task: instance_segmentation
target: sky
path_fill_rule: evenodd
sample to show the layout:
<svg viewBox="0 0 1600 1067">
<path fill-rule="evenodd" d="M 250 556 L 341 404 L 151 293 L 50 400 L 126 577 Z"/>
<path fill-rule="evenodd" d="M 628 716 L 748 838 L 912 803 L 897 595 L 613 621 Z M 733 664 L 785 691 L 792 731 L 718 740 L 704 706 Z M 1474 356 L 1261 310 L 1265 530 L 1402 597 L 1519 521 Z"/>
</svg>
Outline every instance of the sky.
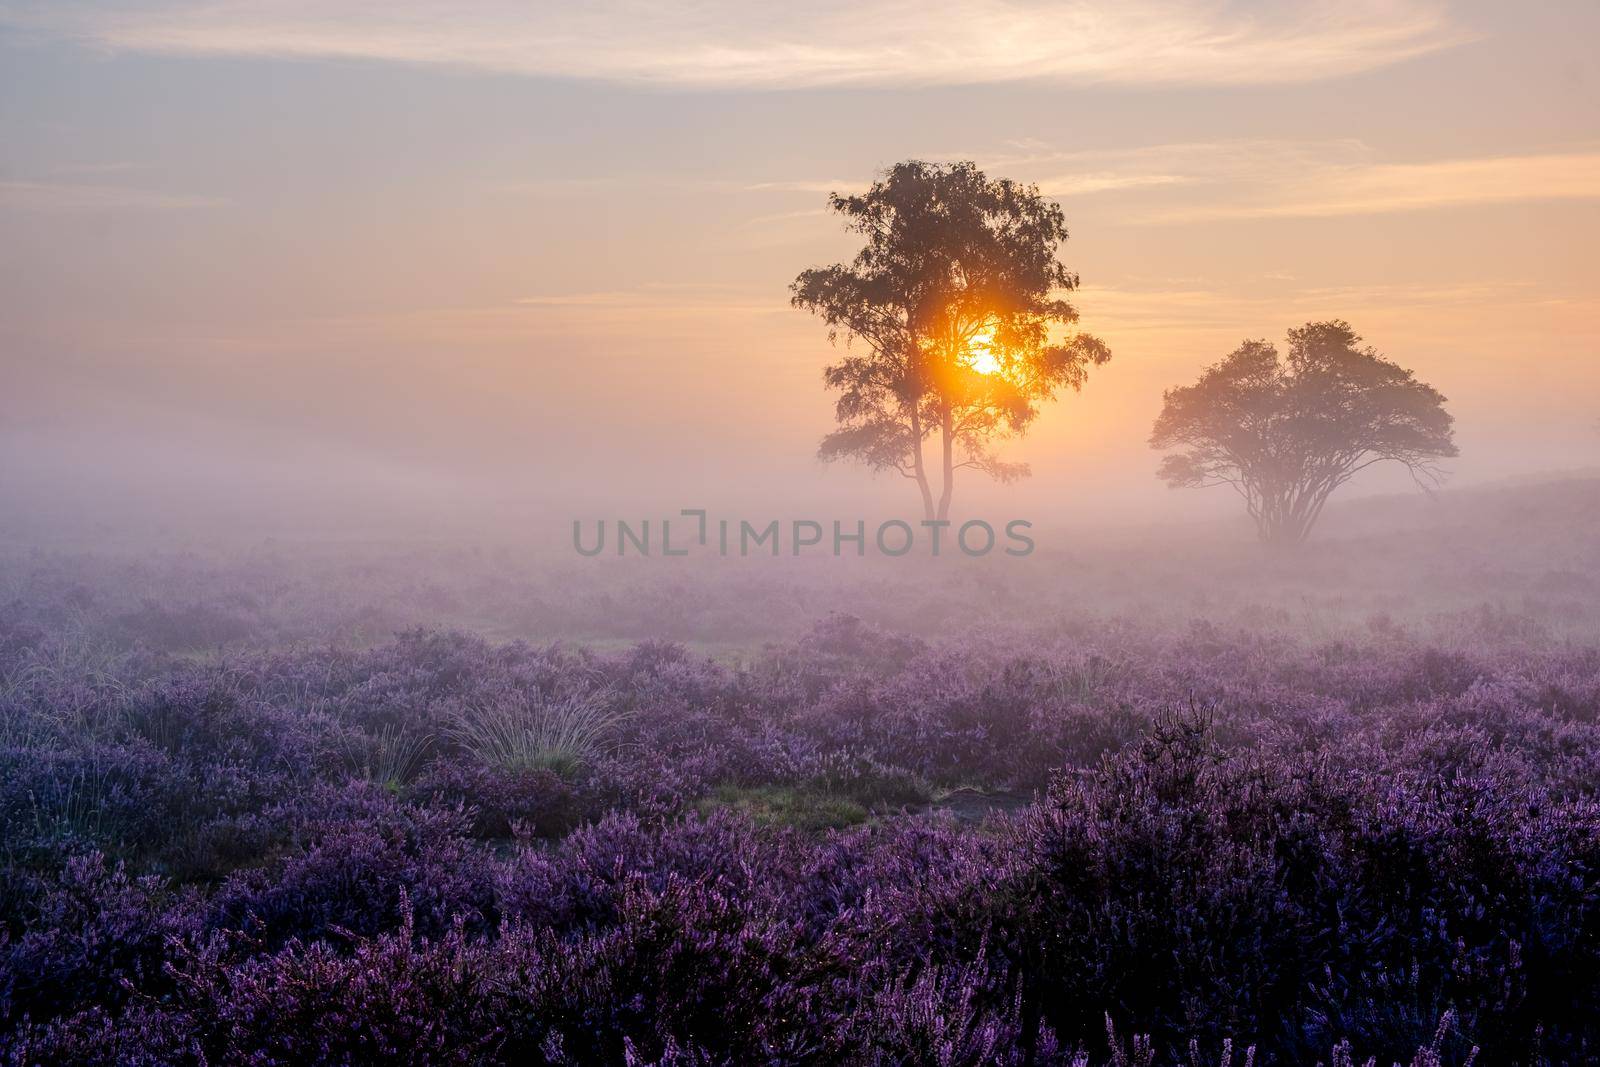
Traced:
<svg viewBox="0 0 1600 1067">
<path fill-rule="evenodd" d="M 973 160 L 990 174 L 1038 183 L 1066 212 L 1081 320 L 1115 355 L 1002 451 L 1035 471 L 1019 486 L 959 485 L 957 513 L 1176 516 L 1226 512 L 1228 495 L 1166 491 L 1146 441 L 1164 389 L 1189 382 L 1242 341 L 1334 316 L 1448 396 L 1462 455 L 1448 465 L 1457 486 L 1600 463 L 1600 65 L 1600 4 L 1345 2 L 866 0 L 821 4 L 236 0 L 0 1 L 0 487 L 50 487 L 64 497 L 271 509 L 295 500 L 330 507 L 392 497 L 436 508 L 489 499 L 582 516 L 707 506 L 787 512 L 916 507 L 907 483 L 813 458 L 833 413 L 820 373 L 834 355 L 822 324 L 787 305 L 787 286 L 801 270 L 850 257 L 855 245 L 825 205 L 903 159 Z M 1405 489 L 1404 473 L 1373 470 L 1351 491 Z"/>
</svg>

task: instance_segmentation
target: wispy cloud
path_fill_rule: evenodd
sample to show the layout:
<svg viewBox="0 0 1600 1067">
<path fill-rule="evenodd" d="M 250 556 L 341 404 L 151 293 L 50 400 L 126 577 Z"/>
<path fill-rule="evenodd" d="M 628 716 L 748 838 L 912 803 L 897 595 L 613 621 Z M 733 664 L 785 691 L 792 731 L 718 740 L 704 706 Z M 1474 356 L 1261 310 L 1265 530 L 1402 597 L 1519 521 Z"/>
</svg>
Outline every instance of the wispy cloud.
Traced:
<svg viewBox="0 0 1600 1067">
<path fill-rule="evenodd" d="M 1072 191 L 1093 191 L 1177 184 L 1214 184 L 1234 182 L 1277 183 L 1311 171 L 1343 166 L 1357 166 L 1370 162 L 1374 153 L 1364 142 L 1349 139 L 1299 140 L 1234 139 L 1230 140 L 1170 143 L 1123 148 L 1058 151 L 1037 144 L 1012 153 L 978 155 L 981 165 L 996 171 L 1031 175 L 1049 194 L 1062 195 Z"/>
<path fill-rule="evenodd" d="M 980 160 L 985 167 L 1035 179 L 1048 195 L 1066 197 L 1121 191 L 1144 191 L 1158 194 L 1158 206 L 1131 206 L 1121 218 L 1137 224 L 1177 224 L 1229 219 L 1323 217 L 1405 212 L 1522 201 L 1600 199 L 1600 152 L 1590 145 L 1522 154 L 1400 162 L 1382 161 L 1374 150 L 1358 141 L 1264 141 L 1258 140 L 1160 145 L 1121 150 L 1054 152 L 1036 144 L 1014 154 Z"/>
<path fill-rule="evenodd" d="M 1081 297 L 1086 319 L 1093 317 L 1095 328 L 1123 333 L 1189 331 L 1218 326 L 1232 328 L 1242 322 L 1255 336 L 1318 315 L 1343 314 L 1361 316 L 1382 313 L 1415 314 L 1424 309 L 1529 306 L 1546 303 L 1550 296 L 1534 283 L 1512 279 L 1487 283 L 1425 284 L 1421 283 L 1345 286 L 1290 286 L 1217 288 L 1193 284 L 1132 284 L 1090 287 Z"/>
<path fill-rule="evenodd" d="M 825 196 L 835 193 L 850 195 L 865 189 L 869 183 L 861 180 L 835 179 L 833 180 L 803 180 L 765 181 L 748 184 L 744 188 L 751 191 L 776 192 L 793 192 L 815 194 Z"/>
<path fill-rule="evenodd" d="M 123 160 L 63 163 L 50 169 L 52 173 L 60 175 L 91 175 L 122 174 L 150 170 L 150 164 Z"/>
<path fill-rule="evenodd" d="M 96 0 L 23 0 L 0 13 L 11 24 L 111 48 L 166 53 L 359 59 L 459 66 L 507 73 L 689 88 L 781 88 L 971 84 L 1040 79 L 1079 83 L 1244 85 L 1314 81 L 1381 67 L 1454 45 L 1467 38 L 1436 0 L 1301 0 L 1267 4 L 1202 0 L 839 0 L 781 6 L 734 0 L 658 3 L 629 0 L 531 4 L 509 0 L 393 0 L 335 5 L 319 0 L 130 0 L 109 4 Z"/>
<path fill-rule="evenodd" d="M 1038 142 L 1008 145 L 1006 151 L 921 152 L 921 158 L 938 161 L 973 160 L 990 174 L 1011 176 L 1038 184 L 1047 196 L 1062 197 L 1187 185 L 1207 186 L 1235 182 L 1269 183 L 1286 181 L 1309 171 L 1361 164 L 1371 159 L 1371 149 L 1357 140 L 1296 141 L 1232 140 L 1228 141 L 1160 144 L 1140 147 L 1062 151 Z M 820 180 L 804 178 L 763 181 L 741 185 L 743 190 L 823 195 L 835 191 L 850 193 L 866 189 L 869 177 Z"/>
<path fill-rule="evenodd" d="M 1187 183 L 1193 179 L 1177 174 L 1122 174 L 1107 172 L 1090 172 L 1052 178 L 1045 182 L 1045 192 L 1052 196 L 1086 195 L 1095 193 L 1133 189 L 1142 189 Z"/>
<path fill-rule="evenodd" d="M 1588 144 L 1527 154 L 1401 162 L 1384 161 L 1370 146 L 1354 139 L 1317 141 L 1241 140 L 1163 144 L 1129 148 L 1059 151 L 1037 144 L 1014 146 L 1010 153 L 924 153 L 926 159 L 974 158 L 986 171 L 1037 183 L 1045 195 L 1071 202 L 1100 194 L 1122 194 L 1112 213 L 1101 218 L 1128 225 L 1166 226 L 1236 219 L 1310 218 L 1412 212 L 1526 201 L 1600 199 L 1600 151 Z M 822 200 L 830 192 L 849 194 L 866 189 L 873 175 L 854 178 L 745 180 L 707 177 L 548 180 L 498 186 L 502 191 L 565 195 L 614 191 L 634 186 L 694 193 L 767 194 L 811 205 L 802 209 L 756 212 L 743 220 L 746 227 L 783 225 L 828 214 Z"/>
<path fill-rule="evenodd" d="M 86 318 L 59 327 L 87 347 L 105 346 L 167 354 L 183 352 L 203 361 L 222 353 L 234 358 L 274 358 L 283 352 L 345 352 L 382 351 L 387 361 L 409 353 L 427 362 L 467 348 L 512 348 L 536 363 L 566 360 L 571 345 L 623 339 L 653 343 L 670 338 L 698 345 L 744 343 L 753 335 L 769 337 L 771 321 L 798 320 L 782 284 L 765 286 L 706 283 L 648 282 L 633 287 L 536 293 L 495 302 L 408 306 L 343 314 L 263 316 L 220 329 L 207 322 L 150 323 Z"/>
<path fill-rule="evenodd" d="M 1523 201 L 1600 199 L 1600 152 L 1561 154 L 1542 154 L 1334 168 L 1263 189 L 1260 194 L 1239 200 L 1179 208 L 1169 213 L 1151 215 L 1150 222 L 1182 222 L 1237 218 L 1322 217 L 1400 212 Z"/>
<path fill-rule="evenodd" d="M 44 182 L 13 181 L 0 183 L 0 210 L 39 212 L 98 212 L 132 210 L 164 210 L 216 206 L 227 202 L 221 199 L 115 186 Z"/>
<path fill-rule="evenodd" d="M 1427 343 L 1454 362 L 1453 352 L 1488 352 L 1498 343 L 1526 338 L 1532 322 L 1543 340 L 1564 339 L 1562 359 L 1578 364 L 1591 358 L 1600 302 L 1577 287 L 1570 291 L 1552 293 L 1549 284 L 1514 278 L 1487 282 L 1399 283 L 1345 286 L 1256 285 L 1203 279 L 1167 282 L 1131 279 L 1120 285 L 1087 287 L 1080 295 L 1083 328 L 1117 341 L 1119 349 L 1140 354 L 1153 374 L 1164 364 L 1211 362 L 1246 338 L 1280 339 L 1288 326 L 1340 316 L 1352 322 L 1381 350 L 1395 352 Z"/>
<path fill-rule="evenodd" d="M 555 311 L 585 312 L 597 309 L 613 314 L 639 315 L 649 317 L 702 318 L 708 315 L 769 315 L 787 311 L 787 302 L 782 299 L 772 299 L 770 295 L 708 283 L 648 283 L 635 288 L 534 295 L 517 298 L 517 307 Z"/>
</svg>

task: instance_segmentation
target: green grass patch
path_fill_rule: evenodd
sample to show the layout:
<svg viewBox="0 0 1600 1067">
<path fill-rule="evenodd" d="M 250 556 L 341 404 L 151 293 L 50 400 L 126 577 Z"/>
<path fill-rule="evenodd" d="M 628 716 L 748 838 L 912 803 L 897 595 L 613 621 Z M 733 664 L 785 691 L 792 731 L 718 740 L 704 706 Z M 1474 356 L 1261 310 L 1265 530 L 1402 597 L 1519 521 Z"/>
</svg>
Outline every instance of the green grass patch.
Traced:
<svg viewBox="0 0 1600 1067">
<path fill-rule="evenodd" d="M 894 772 L 831 776 L 801 783 L 752 786 L 723 785 L 697 805 L 702 815 L 720 808 L 739 812 L 764 825 L 781 825 L 813 833 L 863 824 L 878 815 L 927 805 L 931 798 L 931 788 L 913 776 Z"/>
<path fill-rule="evenodd" d="M 722 786 L 710 797 L 703 799 L 697 806 L 703 815 L 721 807 L 748 815 L 759 824 L 785 826 L 809 832 L 846 828 L 866 822 L 872 815 L 865 806 L 853 799 L 802 787 L 768 785 L 757 787 Z"/>
</svg>

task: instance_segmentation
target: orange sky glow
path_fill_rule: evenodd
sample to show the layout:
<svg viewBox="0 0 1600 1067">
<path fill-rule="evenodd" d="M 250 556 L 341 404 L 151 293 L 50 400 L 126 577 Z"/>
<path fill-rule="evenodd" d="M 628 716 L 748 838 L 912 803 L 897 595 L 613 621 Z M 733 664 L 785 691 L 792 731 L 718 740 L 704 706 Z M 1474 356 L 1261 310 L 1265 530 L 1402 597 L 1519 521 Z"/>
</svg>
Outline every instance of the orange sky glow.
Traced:
<svg viewBox="0 0 1600 1067">
<path fill-rule="evenodd" d="M 1449 397 L 1463 455 L 1449 465 L 1457 484 L 1600 463 L 1600 72 L 1589 45 L 1600 33 L 1600 8 L 1575 1 L 1521 10 L 1476 3 L 939 2 L 906 27 L 903 6 L 870 0 L 770 18 L 729 2 L 642 15 L 627 4 L 379 4 L 130 2 L 0 4 L 0 419 L 13 478 L 197 488 L 305 481 L 421 494 L 477 492 L 571 511 L 750 501 L 867 504 L 904 487 L 813 459 L 832 414 L 820 370 L 834 355 L 821 324 L 788 305 L 787 286 L 801 269 L 849 257 L 856 246 L 825 206 L 828 192 L 857 190 L 898 159 L 973 160 L 990 174 L 1036 182 L 1066 210 L 1082 328 L 1107 341 L 1115 356 L 1003 453 L 1032 464 L 1034 477 L 1014 487 L 964 486 L 962 506 L 1044 514 L 1179 515 L 1214 506 L 1160 487 L 1146 440 L 1164 388 L 1185 383 L 1248 336 L 1281 340 L 1288 326 L 1337 316 Z M 1360 483 L 1377 492 L 1410 484 L 1376 471 Z"/>
</svg>

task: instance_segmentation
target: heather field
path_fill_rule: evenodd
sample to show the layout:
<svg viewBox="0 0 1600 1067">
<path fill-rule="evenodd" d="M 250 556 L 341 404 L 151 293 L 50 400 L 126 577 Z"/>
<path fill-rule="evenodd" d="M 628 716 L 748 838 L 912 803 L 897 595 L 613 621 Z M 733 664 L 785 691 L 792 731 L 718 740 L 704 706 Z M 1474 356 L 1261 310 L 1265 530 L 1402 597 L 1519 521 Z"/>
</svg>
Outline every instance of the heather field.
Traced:
<svg viewBox="0 0 1600 1067">
<path fill-rule="evenodd" d="M 1290 566 L 1223 530 L 1103 538 L 1017 566 L 930 568 L 870 561 L 832 575 L 719 561 L 538 571 L 495 549 L 283 547 L 226 554 L 7 548 L 0 655 L 0 1048 L 9 1063 L 1265 1064 L 1582 1064 L 1600 1056 L 1600 639 L 1593 481 L 1351 506 Z"/>
</svg>

